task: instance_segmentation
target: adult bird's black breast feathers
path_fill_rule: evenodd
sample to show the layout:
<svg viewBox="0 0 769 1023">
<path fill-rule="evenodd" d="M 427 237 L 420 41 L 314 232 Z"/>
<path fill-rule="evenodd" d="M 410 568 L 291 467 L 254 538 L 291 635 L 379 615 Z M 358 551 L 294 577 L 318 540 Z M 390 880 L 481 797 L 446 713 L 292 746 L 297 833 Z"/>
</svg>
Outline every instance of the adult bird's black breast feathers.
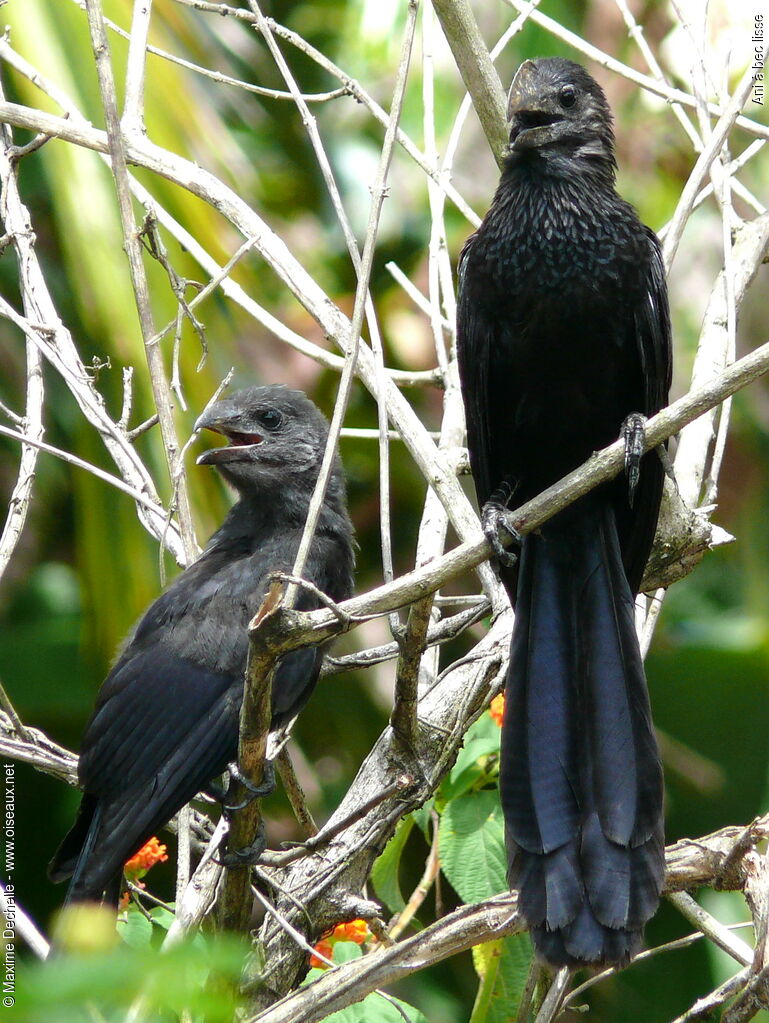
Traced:
<svg viewBox="0 0 769 1023">
<path fill-rule="evenodd" d="M 82 744 L 78 778 L 85 793 L 78 816 L 50 866 L 52 880 L 71 878 L 69 900 L 115 898 L 124 862 L 178 810 L 236 758 L 240 704 L 248 646 L 247 625 L 261 604 L 273 571 L 291 571 L 329 432 L 324 417 L 303 393 L 278 386 L 245 389 L 207 409 L 195 425 L 224 435 L 230 444 L 203 453 L 197 462 L 216 466 L 240 497 L 197 561 L 184 571 L 149 608 L 132 633 L 102 688 Z M 304 576 L 336 601 L 352 594 L 353 541 L 340 462 L 334 467 Z M 318 678 L 323 652 L 309 647 L 286 656 L 277 667 L 272 694 L 272 727 L 285 723 L 305 705 Z M 297 606 L 306 610 L 318 605 L 308 591 L 300 591 Z"/>
<path fill-rule="evenodd" d="M 517 73 L 509 97 L 510 142 L 498 188 L 484 221 L 463 249 L 459 267 L 458 348 L 471 466 L 488 536 L 494 541 L 506 505 L 521 505 L 618 437 L 629 414 L 654 414 L 666 403 L 671 369 L 670 325 L 663 264 L 657 239 L 615 190 L 614 140 L 610 110 L 600 87 L 582 67 L 565 59 L 526 60 Z M 523 540 L 518 565 L 501 565 L 501 575 L 516 611 L 502 745 L 501 793 L 509 847 L 511 884 L 519 886 L 521 905 L 541 955 L 555 965 L 627 961 L 638 945 L 642 927 L 656 907 L 662 878 L 662 782 L 641 659 L 633 625 L 633 605 L 655 533 L 664 472 L 656 452 L 643 457 L 634 495 L 623 477 L 598 488 Z"/>
</svg>

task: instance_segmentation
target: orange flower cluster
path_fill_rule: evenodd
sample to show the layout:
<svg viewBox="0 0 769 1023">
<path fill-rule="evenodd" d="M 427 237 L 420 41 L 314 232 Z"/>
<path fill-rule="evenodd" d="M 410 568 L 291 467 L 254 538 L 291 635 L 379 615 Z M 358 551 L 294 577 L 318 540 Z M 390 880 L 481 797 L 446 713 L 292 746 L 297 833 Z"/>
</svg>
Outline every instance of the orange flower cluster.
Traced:
<svg viewBox="0 0 769 1023">
<path fill-rule="evenodd" d="M 489 711 L 493 720 L 501 727 L 503 722 L 505 703 L 505 696 L 503 692 L 494 697 L 489 706 Z"/>
<path fill-rule="evenodd" d="M 124 864 L 124 873 L 126 878 L 140 888 L 145 887 L 140 879 L 157 863 L 165 862 L 168 858 L 166 845 L 160 843 L 154 835 L 140 850 Z M 119 899 L 119 910 L 127 909 L 130 899 L 130 894 L 126 890 Z"/>
<path fill-rule="evenodd" d="M 361 945 L 371 938 L 371 933 L 365 920 L 358 918 L 351 921 L 339 924 L 325 935 L 313 946 L 316 952 L 328 959 L 332 959 L 333 953 L 333 945 L 339 941 L 352 942 Z M 311 955 L 309 965 L 313 968 L 327 968 L 327 963 L 315 955 Z"/>
<path fill-rule="evenodd" d="M 324 960 L 331 960 L 333 955 L 333 949 L 329 941 L 322 939 L 314 945 L 314 951 L 319 955 L 313 954 L 310 957 L 310 967 L 324 969 L 328 967 L 328 963 Z M 325 957 L 323 958 L 318 958 L 318 955 Z"/>
<path fill-rule="evenodd" d="M 124 872 L 129 879 L 136 880 L 144 876 L 151 867 L 160 862 L 165 862 L 168 858 L 166 851 L 166 845 L 159 843 L 158 839 L 153 836 L 139 851 L 127 861 L 124 867 Z"/>
<path fill-rule="evenodd" d="M 348 922 L 339 924 L 334 929 L 332 933 L 332 940 L 352 942 L 362 945 L 371 937 L 371 933 L 365 920 L 358 918 Z"/>
</svg>

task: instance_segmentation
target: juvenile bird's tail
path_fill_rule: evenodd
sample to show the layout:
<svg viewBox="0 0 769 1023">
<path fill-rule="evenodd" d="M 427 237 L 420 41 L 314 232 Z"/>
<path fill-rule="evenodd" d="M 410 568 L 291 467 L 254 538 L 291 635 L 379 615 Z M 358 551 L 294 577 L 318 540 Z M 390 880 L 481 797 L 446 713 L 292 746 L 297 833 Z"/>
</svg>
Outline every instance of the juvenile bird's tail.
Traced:
<svg viewBox="0 0 769 1023">
<path fill-rule="evenodd" d="M 49 879 L 56 883 L 70 878 L 65 904 L 86 901 L 100 902 L 103 897 L 108 904 L 117 906 L 122 876 L 122 868 L 108 878 L 101 878 L 94 883 L 88 875 L 88 869 L 100 831 L 101 809 L 97 800 L 85 794 L 81 803 L 76 820 L 49 864 L 48 871 Z"/>
<path fill-rule="evenodd" d="M 643 927 L 657 908 L 664 875 L 664 850 L 661 764 L 653 730 L 644 671 L 634 625 L 633 599 L 623 567 L 613 509 L 608 501 L 592 500 L 573 507 L 535 534 L 523 539 L 502 740 L 500 791 L 506 827 L 509 885 L 520 889 L 520 908 L 530 927 L 536 950 L 550 965 L 625 964 L 640 946 Z"/>
</svg>

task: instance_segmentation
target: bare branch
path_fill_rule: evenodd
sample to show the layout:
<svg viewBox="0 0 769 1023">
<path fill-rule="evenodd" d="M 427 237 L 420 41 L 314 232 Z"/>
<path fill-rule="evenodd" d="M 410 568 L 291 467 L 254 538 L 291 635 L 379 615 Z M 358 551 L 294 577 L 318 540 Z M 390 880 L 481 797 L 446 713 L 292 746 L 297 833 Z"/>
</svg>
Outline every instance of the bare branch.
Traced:
<svg viewBox="0 0 769 1023">
<path fill-rule="evenodd" d="M 314 1023 L 329 1014 L 362 999 L 375 988 L 389 985 L 416 969 L 422 969 L 476 945 L 518 933 L 523 927 L 514 893 L 506 893 L 480 903 L 464 906 L 424 929 L 417 935 L 351 962 L 290 994 L 259 1015 L 250 1017 L 250 1023 L 292 1023 L 299 1018 L 304 1023 Z M 695 841 L 684 840 L 667 849 L 667 892 L 678 892 L 697 885 L 713 883 L 719 876 L 724 863 L 742 834 L 744 828 L 735 827 L 724 829 Z M 742 877 L 734 876 L 728 885 L 739 888 L 745 883 Z M 762 818 L 764 835 L 769 821 Z M 556 994 L 561 995 L 560 984 Z"/>
<path fill-rule="evenodd" d="M 434 7 L 482 126 L 497 163 L 501 166 L 503 153 L 507 145 L 505 93 L 486 46 L 482 39 L 468 0 L 433 0 Z"/>
</svg>

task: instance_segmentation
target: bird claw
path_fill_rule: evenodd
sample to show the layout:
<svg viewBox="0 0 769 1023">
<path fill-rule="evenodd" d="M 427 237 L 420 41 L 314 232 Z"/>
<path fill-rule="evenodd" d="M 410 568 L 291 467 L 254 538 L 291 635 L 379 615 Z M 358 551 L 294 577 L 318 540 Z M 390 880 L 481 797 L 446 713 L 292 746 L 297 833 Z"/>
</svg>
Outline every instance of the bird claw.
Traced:
<svg viewBox="0 0 769 1023">
<path fill-rule="evenodd" d="M 484 504 L 481 516 L 481 522 L 484 534 L 496 558 L 503 567 L 513 567 L 517 561 L 517 556 L 501 544 L 500 533 L 504 532 L 511 538 L 514 544 L 520 547 L 522 540 L 520 533 L 509 521 L 510 513 L 504 504 L 492 498 Z"/>
<path fill-rule="evenodd" d="M 235 850 L 227 851 L 213 861 L 225 868 L 234 868 L 257 865 L 266 846 L 266 835 L 264 822 L 260 819 L 255 840 L 251 845 Z"/>
<path fill-rule="evenodd" d="M 264 798 L 272 793 L 276 788 L 275 770 L 272 761 L 265 759 L 261 784 L 255 785 L 242 774 L 235 763 L 228 765 L 228 772 L 231 782 L 237 782 L 246 789 L 246 795 L 238 804 L 233 804 L 222 801 L 222 812 L 228 817 L 233 813 L 243 809 L 256 799 Z M 226 800 L 229 791 L 223 795 Z"/>
<path fill-rule="evenodd" d="M 226 790 L 223 785 L 212 780 L 202 791 L 205 796 L 214 801 L 223 804 L 226 798 Z"/>
<path fill-rule="evenodd" d="M 640 465 L 644 450 L 646 417 L 640 413 L 630 413 L 623 422 L 621 430 L 621 436 L 625 444 L 625 471 L 628 481 L 628 498 L 632 508 L 636 488 L 640 477 Z"/>
</svg>

